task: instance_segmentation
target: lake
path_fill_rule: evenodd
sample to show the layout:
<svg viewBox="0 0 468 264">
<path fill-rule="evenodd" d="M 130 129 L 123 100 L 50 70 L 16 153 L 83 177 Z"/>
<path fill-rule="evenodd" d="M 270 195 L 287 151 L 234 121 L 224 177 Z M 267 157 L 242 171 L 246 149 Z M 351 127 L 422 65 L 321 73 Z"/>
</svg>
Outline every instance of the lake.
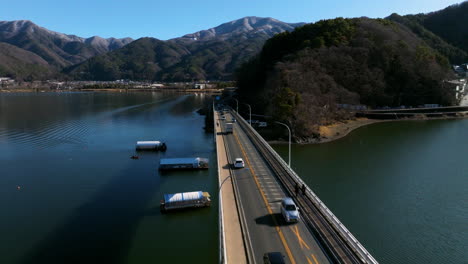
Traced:
<svg viewBox="0 0 468 264">
<path fill-rule="evenodd" d="M 217 263 L 218 252 L 217 164 L 213 136 L 204 132 L 204 117 L 196 113 L 211 96 L 203 94 L 188 95 L 157 93 L 38 93 L 8 94 L 0 94 L 0 238 L 0 263 Z M 160 214 L 159 204 L 163 194 L 198 190 L 209 191 L 214 201 L 213 207 L 167 214 Z M 205 171 L 176 172 L 160 175 L 157 169 L 160 157 L 194 157 L 209 157 L 211 169 Z M 135 143 L 139 140 L 160 140 L 166 142 L 168 148 L 166 152 L 139 152 L 139 160 L 129 159 L 135 152 Z"/>
<path fill-rule="evenodd" d="M 468 263 L 468 119 L 460 120 L 407 121 L 380 123 L 363 127 L 336 141 L 328 143 L 312 145 L 292 145 L 292 167 L 380 263 L 404 264 L 409 263 Z M 275 145 L 274 148 L 287 160 L 287 145 Z"/>
</svg>

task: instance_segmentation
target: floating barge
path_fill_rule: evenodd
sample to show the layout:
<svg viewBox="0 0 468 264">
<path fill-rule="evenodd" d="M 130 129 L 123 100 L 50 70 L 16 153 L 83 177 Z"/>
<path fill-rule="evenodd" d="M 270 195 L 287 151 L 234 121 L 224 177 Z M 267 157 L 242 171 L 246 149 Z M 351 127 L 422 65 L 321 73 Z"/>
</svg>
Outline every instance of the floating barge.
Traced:
<svg viewBox="0 0 468 264">
<path fill-rule="evenodd" d="M 185 209 L 190 208 L 207 207 L 211 205 L 210 196 L 208 192 L 197 191 L 193 192 L 189 192 L 170 194 L 164 194 L 164 200 L 161 201 L 160 208 L 163 213 L 169 210 Z"/>
<path fill-rule="evenodd" d="M 136 150 L 158 150 L 165 151 L 167 148 L 166 144 L 159 141 L 137 141 L 136 146 Z"/>
<path fill-rule="evenodd" d="M 159 169 L 162 170 L 172 170 L 193 169 L 208 169 L 209 165 L 209 160 L 206 158 L 195 157 L 197 158 L 178 158 L 160 159 Z"/>
</svg>

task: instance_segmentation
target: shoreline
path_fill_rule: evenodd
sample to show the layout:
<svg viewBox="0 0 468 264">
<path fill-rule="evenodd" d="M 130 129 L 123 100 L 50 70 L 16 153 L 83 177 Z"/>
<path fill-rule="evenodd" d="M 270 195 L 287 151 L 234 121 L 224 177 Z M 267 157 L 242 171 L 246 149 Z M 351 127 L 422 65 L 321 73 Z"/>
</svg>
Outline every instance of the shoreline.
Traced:
<svg viewBox="0 0 468 264">
<path fill-rule="evenodd" d="M 468 119 L 468 113 L 463 116 L 455 117 L 445 117 L 423 118 L 410 118 L 391 120 L 384 120 L 364 118 L 358 118 L 354 120 L 350 120 L 343 122 L 339 122 L 329 125 L 324 126 L 320 126 L 320 138 L 310 138 L 303 142 L 297 142 L 291 143 L 302 145 L 327 143 L 343 138 L 353 131 L 365 126 L 378 123 L 389 122 L 414 121 L 446 120 Z M 273 140 L 269 141 L 266 141 L 270 144 L 288 144 L 288 141 L 278 140 Z"/>
<path fill-rule="evenodd" d="M 143 89 L 133 88 L 129 89 L 121 88 L 113 88 L 91 89 L 78 89 L 62 90 L 43 88 L 16 88 L 14 89 L 0 89 L 0 93 L 39 93 L 44 92 L 69 93 L 78 92 L 76 93 L 83 92 L 114 92 L 118 93 L 127 92 L 165 92 L 188 93 L 197 93 L 218 94 L 222 94 L 222 90 L 214 89 L 180 89 L 176 88 L 156 89 Z"/>
</svg>

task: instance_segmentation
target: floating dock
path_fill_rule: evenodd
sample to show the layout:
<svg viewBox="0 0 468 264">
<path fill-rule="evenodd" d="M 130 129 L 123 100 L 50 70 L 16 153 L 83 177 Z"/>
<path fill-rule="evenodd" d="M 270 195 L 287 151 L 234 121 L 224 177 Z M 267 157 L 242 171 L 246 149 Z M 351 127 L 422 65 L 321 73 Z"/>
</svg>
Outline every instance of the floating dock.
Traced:
<svg viewBox="0 0 468 264">
<path fill-rule="evenodd" d="M 203 207 L 207 207 L 211 205 L 210 196 L 208 192 L 197 191 L 193 192 L 189 192 L 170 194 L 164 194 L 164 199 L 160 205 L 161 211 L 173 210 L 191 208 Z"/>
<path fill-rule="evenodd" d="M 165 151 L 167 148 L 166 144 L 162 142 L 158 141 L 137 141 L 136 146 L 136 150 L 158 150 Z"/>
<path fill-rule="evenodd" d="M 197 158 L 179 158 L 161 159 L 160 162 L 159 169 L 162 170 L 171 170 L 192 169 L 208 169 L 209 165 L 209 160 L 206 158 L 195 157 Z"/>
</svg>

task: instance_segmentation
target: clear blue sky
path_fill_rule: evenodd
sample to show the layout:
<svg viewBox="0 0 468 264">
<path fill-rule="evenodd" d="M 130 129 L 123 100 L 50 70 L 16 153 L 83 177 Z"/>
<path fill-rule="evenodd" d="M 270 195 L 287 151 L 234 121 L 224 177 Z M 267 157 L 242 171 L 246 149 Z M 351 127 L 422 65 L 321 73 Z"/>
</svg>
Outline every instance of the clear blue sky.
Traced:
<svg viewBox="0 0 468 264">
<path fill-rule="evenodd" d="M 182 35 L 217 26 L 225 22 L 248 16 L 271 17 L 287 22 L 314 22 L 319 20 L 340 17 L 356 17 L 365 16 L 373 18 L 380 17 L 385 17 L 393 13 L 406 14 L 425 13 L 438 10 L 462 1 L 440 0 L 291 0 L 173 0 L 166 1 L 152 0 L 0 0 L 0 20 L 15 20 L 26 19 L 51 30 L 86 37 L 97 35 L 104 37 L 127 37 L 138 38 L 148 36 L 163 39 L 178 37 Z"/>
</svg>

